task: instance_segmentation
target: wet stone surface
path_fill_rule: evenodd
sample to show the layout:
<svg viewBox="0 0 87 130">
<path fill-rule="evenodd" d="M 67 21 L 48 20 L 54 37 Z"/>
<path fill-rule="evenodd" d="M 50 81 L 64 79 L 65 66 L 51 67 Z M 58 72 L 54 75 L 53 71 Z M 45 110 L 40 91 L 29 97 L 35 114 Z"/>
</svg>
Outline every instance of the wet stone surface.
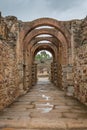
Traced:
<svg viewBox="0 0 87 130">
<path fill-rule="evenodd" d="M 43 129 L 48 130 L 87 130 L 87 107 L 86 107 L 73 98 L 71 97 L 66 96 L 65 93 L 54 86 L 46 79 L 40 79 L 35 87 L 34 85 L 31 90 L 25 95 L 21 97 L 11 105 L 7 108 L 6 108 L 1 112 L 0 113 L 0 130 L 45 130 Z"/>
</svg>

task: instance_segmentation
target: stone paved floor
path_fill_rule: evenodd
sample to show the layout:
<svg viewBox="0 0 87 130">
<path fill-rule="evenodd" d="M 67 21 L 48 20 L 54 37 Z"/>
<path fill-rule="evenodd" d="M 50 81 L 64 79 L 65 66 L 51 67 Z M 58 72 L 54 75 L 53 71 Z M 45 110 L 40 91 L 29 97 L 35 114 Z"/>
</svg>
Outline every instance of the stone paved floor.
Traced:
<svg viewBox="0 0 87 130">
<path fill-rule="evenodd" d="M 0 130 L 87 130 L 87 107 L 86 107 L 81 104 L 76 100 L 72 98 L 65 96 L 64 92 L 63 92 L 59 90 L 55 87 L 48 81 L 47 80 L 43 81 L 44 80 L 40 81 L 39 81 L 37 85 L 32 88 L 27 94 L 21 97 L 16 101 L 9 107 L 3 110 L 5 111 L 1 112 L 0 113 Z"/>
</svg>

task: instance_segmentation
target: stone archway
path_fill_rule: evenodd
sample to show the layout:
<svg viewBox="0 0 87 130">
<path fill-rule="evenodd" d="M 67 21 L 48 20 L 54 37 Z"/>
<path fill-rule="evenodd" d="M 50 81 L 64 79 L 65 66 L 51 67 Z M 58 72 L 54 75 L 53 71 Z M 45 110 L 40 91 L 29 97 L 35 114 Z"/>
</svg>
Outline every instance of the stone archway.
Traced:
<svg viewBox="0 0 87 130">
<path fill-rule="evenodd" d="M 41 18 L 37 19 L 31 22 L 27 23 L 27 26 L 25 26 L 26 30 L 24 33 L 25 35 L 24 36 L 24 40 L 25 38 L 28 34 L 29 32 L 30 34 L 30 31 L 34 30 L 36 28 L 42 26 L 49 26 L 53 27 L 62 33 L 65 38 L 67 41 L 68 42 L 70 43 L 70 38 L 69 40 L 70 36 L 70 33 L 65 27 L 63 23 L 55 19 L 49 18 Z"/>
<path fill-rule="evenodd" d="M 57 53 L 57 48 L 55 47 L 50 43 L 50 44 L 45 43 L 39 44 L 41 43 L 37 43 L 34 47 L 31 48 L 31 51 L 33 59 L 32 61 L 33 65 L 33 70 L 31 71 L 33 71 L 32 75 L 33 79 L 32 77 L 33 81 L 33 86 L 35 83 L 36 80 L 37 82 L 37 75 L 38 71 L 37 70 L 38 65 L 37 62 L 35 64 L 35 58 L 36 54 L 40 51 L 47 51 L 51 53 L 53 58 L 53 60 L 51 62 L 53 61 L 54 63 L 57 59 L 57 55 L 56 57 Z M 48 64 L 47 60 L 45 60 L 43 65 L 42 63 L 40 64 L 39 62 L 39 66 L 42 66 L 40 67 L 46 69 L 47 67 L 50 71 L 49 70 L 50 74 L 49 76 L 48 76 L 52 82 L 52 75 L 54 74 L 51 74 L 51 63 L 49 63 L 49 69 L 47 65 L 46 66 L 46 61 L 47 63 Z"/>
<path fill-rule="evenodd" d="M 64 55 L 63 54 L 64 58 L 63 57 L 64 61 L 62 62 L 65 62 L 65 65 L 68 61 L 67 62 L 68 58 L 68 51 L 67 53 L 68 49 L 67 51 L 68 47 L 67 49 L 67 44 L 65 39 L 64 36 L 60 36 L 60 34 L 57 30 L 51 29 L 36 29 L 38 30 L 34 30 L 30 32 L 27 38 L 27 39 L 24 40 L 24 48 L 26 48 L 29 43 L 30 43 L 32 39 L 39 35 L 44 34 L 49 34 L 53 36 L 54 38 L 59 39 L 57 40 L 61 42 L 63 47 L 61 48 L 64 49 L 60 51 L 63 51 Z M 59 44 L 59 43 L 58 42 L 58 44 Z"/>
<path fill-rule="evenodd" d="M 51 43 L 54 49 L 56 47 L 57 49 L 56 56 L 57 54 L 56 58 L 57 57 L 55 62 L 55 66 L 53 62 L 53 67 L 56 66 L 56 68 L 59 68 L 59 72 L 58 70 L 57 75 L 61 74 L 57 78 L 59 77 L 60 78 L 63 72 L 63 68 L 67 67 L 67 66 L 69 63 L 69 53 L 71 45 L 69 41 L 70 40 L 69 37 L 67 39 L 68 34 L 70 37 L 70 33 L 66 31 L 68 30 L 65 28 L 64 28 L 63 24 L 56 20 L 57 21 L 51 19 L 51 21 L 50 21 L 49 17 L 48 19 L 41 19 L 41 21 L 39 21 L 39 19 L 35 21 L 33 21 L 29 23 L 27 23 L 27 28 L 25 27 L 23 42 L 22 42 L 24 54 L 24 62 L 26 62 L 26 59 L 30 59 L 31 64 L 30 62 L 31 66 L 32 66 L 33 56 L 31 56 L 31 50 L 33 47 L 35 51 L 35 46 L 38 46 L 38 42 L 46 40 L 51 42 Z M 48 34 L 52 36 L 50 37 L 43 37 L 43 35 L 41 39 L 41 37 L 36 37 L 44 34 Z M 54 28 L 43 28 L 43 25 L 44 26 L 50 26 Z M 28 51 L 30 52 L 29 54 L 29 58 L 27 55 Z M 60 84 L 62 87 L 62 83 L 59 83 L 58 87 Z M 47 47 L 49 45 L 43 45 Z M 36 28 L 38 27 L 42 27 L 42 28 Z M 61 81 L 63 80 L 59 81 L 59 82 L 63 82 Z M 66 78 L 63 79 L 66 80 Z M 67 70 L 66 73 L 67 75 Z M 55 23 L 53 22 L 55 21 Z M 31 27 L 30 25 L 31 23 Z M 65 75 L 65 72 L 64 73 Z"/>
<path fill-rule="evenodd" d="M 47 41 L 48 43 L 48 41 L 52 43 L 53 43 L 53 46 L 54 44 L 57 48 L 59 45 L 58 44 L 62 45 L 61 41 L 58 41 L 60 40 L 53 37 L 35 37 L 35 38 L 31 40 L 30 44 L 30 48 L 36 44 L 37 43 L 43 41 Z"/>
<path fill-rule="evenodd" d="M 0 66 L 1 66 L 0 70 L 1 70 L 0 76 L 1 94 L 1 100 L 0 98 L 1 104 L 0 109 L 11 103 L 19 96 L 27 92 L 32 85 L 32 79 L 34 79 L 32 75 L 33 71 L 33 69 L 36 69 L 36 65 L 34 63 L 34 58 L 37 52 L 45 49 L 52 53 L 53 57 L 52 68 L 52 80 L 51 80 L 56 86 L 61 88 L 65 91 L 72 95 L 74 94 L 76 97 L 84 103 L 86 103 L 87 95 L 86 93 L 87 91 L 85 87 L 86 85 L 86 67 L 87 69 L 86 62 L 87 47 L 86 44 L 86 27 L 87 19 L 80 20 L 60 21 L 54 19 L 48 18 L 42 18 L 27 22 L 23 22 L 14 17 L 15 16 L 9 17 L 4 17 L 0 16 L 0 23 L 1 21 L 0 28 L 1 35 L 0 38 L 0 43 L 1 57 L 0 55 L 1 61 Z M 43 35 L 49 35 L 44 37 Z M 11 23 L 9 26 L 9 22 Z M 3 100 L 3 96 L 4 94 L 4 98 Z"/>
</svg>

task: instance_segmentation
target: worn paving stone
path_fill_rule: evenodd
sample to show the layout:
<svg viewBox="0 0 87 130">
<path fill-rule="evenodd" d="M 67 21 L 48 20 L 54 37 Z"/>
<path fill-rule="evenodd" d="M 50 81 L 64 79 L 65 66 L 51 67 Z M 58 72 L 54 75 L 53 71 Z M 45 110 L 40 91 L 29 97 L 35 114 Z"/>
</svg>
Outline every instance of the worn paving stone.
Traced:
<svg viewBox="0 0 87 130">
<path fill-rule="evenodd" d="M 41 81 L 37 83 L 37 85 L 32 87 L 30 91 L 25 95 L 21 97 L 8 107 L 4 109 L 4 110 L 0 112 L 0 130 L 87 130 L 87 107 L 86 107 L 78 101 L 75 99 L 71 97 L 65 96 L 65 92 L 61 91 L 46 80 L 47 81 L 41 82 Z"/>
</svg>

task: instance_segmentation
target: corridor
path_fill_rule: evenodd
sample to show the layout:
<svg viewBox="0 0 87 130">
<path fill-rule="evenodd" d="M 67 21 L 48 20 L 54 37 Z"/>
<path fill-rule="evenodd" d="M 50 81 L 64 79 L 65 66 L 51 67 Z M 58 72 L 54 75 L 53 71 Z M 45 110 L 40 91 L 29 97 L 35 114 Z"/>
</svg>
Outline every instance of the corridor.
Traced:
<svg viewBox="0 0 87 130">
<path fill-rule="evenodd" d="M 3 112 L 0 112 L 0 130 L 87 130 L 87 107 L 86 107 L 80 103 L 75 99 L 71 97 L 66 96 L 64 92 L 60 90 L 48 81 L 48 79 L 44 78 L 40 78 L 36 86 L 33 86 L 28 93 L 21 97 L 12 104 L 7 108 L 4 109 Z"/>
</svg>

